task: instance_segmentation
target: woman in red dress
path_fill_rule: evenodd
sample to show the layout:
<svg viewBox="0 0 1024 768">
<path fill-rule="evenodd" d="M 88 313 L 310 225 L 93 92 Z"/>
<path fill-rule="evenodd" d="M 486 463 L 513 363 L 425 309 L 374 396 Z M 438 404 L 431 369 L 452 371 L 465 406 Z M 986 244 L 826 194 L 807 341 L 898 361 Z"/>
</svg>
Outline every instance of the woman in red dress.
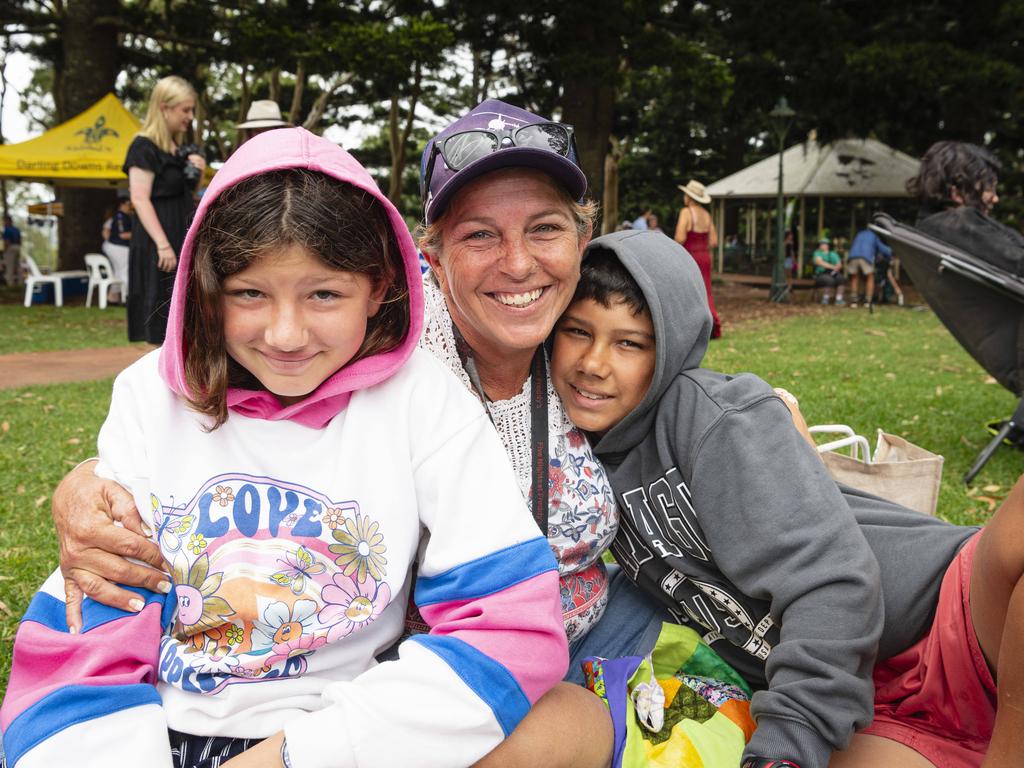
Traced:
<svg viewBox="0 0 1024 768">
<path fill-rule="evenodd" d="M 721 325 L 714 304 L 711 285 L 711 259 L 710 250 L 718 246 L 718 236 L 710 214 L 704 206 L 710 202 L 711 198 L 703 184 L 691 179 L 685 186 L 680 184 L 679 188 L 684 194 L 684 204 L 680 211 L 674 236 L 674 240 L 684 246 L 698 264 L 705 283 L 709 307 L 713 318 L 713 326 L 711 338 L 721 337 Z"/>
</svg>

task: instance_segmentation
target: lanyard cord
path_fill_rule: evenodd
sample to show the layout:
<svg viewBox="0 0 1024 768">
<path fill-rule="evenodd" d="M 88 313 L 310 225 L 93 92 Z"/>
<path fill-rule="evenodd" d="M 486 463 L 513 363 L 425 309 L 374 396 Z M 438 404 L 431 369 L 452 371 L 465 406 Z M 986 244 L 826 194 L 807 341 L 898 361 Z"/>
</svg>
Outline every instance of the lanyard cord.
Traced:
<svg viewBox="0 0 1024 768">
<path fill-rule="evenodd" d="M 533 517 L 543 535 L 547 536 L 549 461 L 548 395 L 546 362 L 543 346 L 539 346 L 534 354 L 531 365 L 531 397 L 530 401 L 531 415 L 531 477 L 530 500 Z M 494 419 L 469 346 L 453 322 L 452 327 L 459 357 L 493 425 Z"/>
</svg>

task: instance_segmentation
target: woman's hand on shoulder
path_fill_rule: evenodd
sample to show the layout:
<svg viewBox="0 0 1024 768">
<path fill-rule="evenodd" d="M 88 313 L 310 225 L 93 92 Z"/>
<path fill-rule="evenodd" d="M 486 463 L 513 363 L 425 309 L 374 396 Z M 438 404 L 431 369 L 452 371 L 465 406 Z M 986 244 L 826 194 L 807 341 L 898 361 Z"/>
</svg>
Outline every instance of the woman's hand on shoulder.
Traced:
<svg viewBox="0 0 1024 768">
<path fill-rule="evenodd" d="M 170 584 L 159 547 L 149 539 L 131 495 L 115 482 L 96 477 L 93 463 L 87 462 L 72 471 L 59 484 L 53 495 L 52 513 L 60 547 L 60 566 L 65 580 L 67 624 L 73 632 L 81 628 L 81 602 L 84 594 L 105 605 L 128 611 L 138 610 L 140 597 L 137 593 L 119 587 L 113 582 L 168 593 Z M 128 557 L 147 563 L 153 568 L 127 561 Z"/>
</svg>

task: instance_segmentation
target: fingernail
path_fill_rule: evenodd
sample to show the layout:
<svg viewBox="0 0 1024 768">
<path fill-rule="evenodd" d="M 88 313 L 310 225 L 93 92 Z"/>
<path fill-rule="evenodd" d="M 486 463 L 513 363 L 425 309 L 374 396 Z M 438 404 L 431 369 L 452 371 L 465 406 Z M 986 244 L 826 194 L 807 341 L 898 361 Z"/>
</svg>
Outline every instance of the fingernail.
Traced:
<svg viewBox="0 0 1024 768">
<path fill-rule="evenodd" d="M 141 527 L 143 531 L 147 537 L 152 537 L 153 533 L 152 529 L 144 523 L 142 522 Z"/>
<path fill-rule="evenodd" d="M 166 581 L 161 581 L 157 586 L 157 590 L 164 594 L 169 594 L 172 586 L 170 582 Z"/>
<path fill-rule="evenodd" d="M 144 602 L 140 599 L 134 599 L 129 602 L 129 607 L 132 611 L 137 612 L 141 611 L 144 606 Z"/>
<path fill-rule="evenodd" d="M 69 634 L 73 635 L 78 634 L 79 631 L 78 627 L 74 626 L 70 626 L 69 629 Z"/>
</svg>

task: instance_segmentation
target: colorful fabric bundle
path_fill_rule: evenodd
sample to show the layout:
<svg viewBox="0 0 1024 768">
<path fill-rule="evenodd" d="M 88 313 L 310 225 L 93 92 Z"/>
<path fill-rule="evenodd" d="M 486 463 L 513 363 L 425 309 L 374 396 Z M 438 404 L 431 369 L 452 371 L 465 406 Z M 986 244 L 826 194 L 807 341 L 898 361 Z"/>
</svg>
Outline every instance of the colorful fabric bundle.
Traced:
<svg viewBox="0 0 1024 768">
<path fill-rule="evenodd" d="M 591 657 L 583 662 L 587 687 L 606 701 L 611 711 L 615 738 L 612 768 L 732 768 L 739 764 L 744 747 L 755 729 L 749 707 L 750 689 L 746 682 L 689 627 L 665 623 L 650 656 L 607 659 Z"/>
</svg>

